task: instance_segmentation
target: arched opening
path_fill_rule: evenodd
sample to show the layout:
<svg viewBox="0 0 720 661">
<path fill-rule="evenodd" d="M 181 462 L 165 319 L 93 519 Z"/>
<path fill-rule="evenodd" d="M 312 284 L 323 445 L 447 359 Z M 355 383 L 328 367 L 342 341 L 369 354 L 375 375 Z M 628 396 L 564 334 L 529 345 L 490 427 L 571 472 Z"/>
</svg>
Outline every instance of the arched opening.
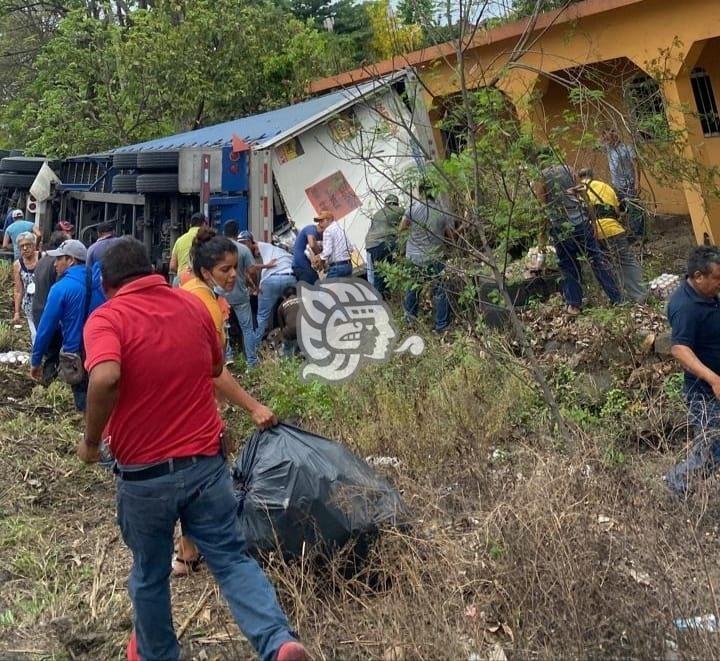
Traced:
<svg viewBox="0 0 720 661">
<path fill-rule="evenodd" d="M 517 116 L 513 104 L 504 93 L 496 88 L 482 88 L 473 92 L 468 92 L 468 106 L 464 102 L 463 95 L 459 93 L 435 99 L 435 110 L 433 118 L 441 136 L 442 148 L 446 156 L 462 153 L 468 145 L 472 129 L 477 133 L 483 131 L 483 123 L 487 121 L 496 121 L 517 123 Z"/>
<path fill-rule="evenodd" d="M 667 132 L 668 127 L 663 96 L 659 85 L 656 80 L 643 72 L 633 77 L 625 87 L 625 94 L 626 102 L 634 122 L 634 128 L 639 138 L 646 140 L 658 139 Z"/>
</svg>

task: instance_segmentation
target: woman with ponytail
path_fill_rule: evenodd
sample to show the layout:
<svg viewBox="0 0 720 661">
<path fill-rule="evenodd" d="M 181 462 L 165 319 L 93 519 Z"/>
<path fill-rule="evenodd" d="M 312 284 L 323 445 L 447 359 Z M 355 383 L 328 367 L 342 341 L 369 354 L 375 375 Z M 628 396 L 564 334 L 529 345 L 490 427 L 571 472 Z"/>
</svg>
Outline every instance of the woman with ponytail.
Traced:
<svg viewBox="0 0 720 661">
<path fill-rule="evenodd" d="M 225 325 L 229 308 L 223 297 L 224 293 L 233 289 L 237 275 L 237 250 L 233 242 L 226 237 L 217 235 L 214 229 L 201 227 L 194 239 L 190 254 L 192 266 L 192 276 L 181 285 L 182 289 L 198 297 L 206 306 L 215 326 L 220 344 L 224 349 L 226 340 Z M 250 415 L 255 425 L 262 429 L 278 424 L 277 418 L 271 410 L 259 402 L 243 389 L 225 367 L 221 375 L 215 379 L 216 398 L 220 401 L 227 401 L 246 410 Z M 176 555 L 173 561 L 173 575 L 184 576 L 197 569 L 202 560 L 197 548 L 187 537 L 181 536 Z M 227 455 L 224 443 L 223 448 Z"/>
</svg>

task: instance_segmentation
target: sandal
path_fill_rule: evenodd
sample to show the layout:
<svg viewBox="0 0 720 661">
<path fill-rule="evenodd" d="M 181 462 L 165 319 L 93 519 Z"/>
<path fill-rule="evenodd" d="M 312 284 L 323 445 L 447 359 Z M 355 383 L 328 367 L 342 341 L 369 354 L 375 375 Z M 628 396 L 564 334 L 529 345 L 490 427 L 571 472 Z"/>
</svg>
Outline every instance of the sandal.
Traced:
<svg viewBox="0 0 720 661">
<path fill-rule="evenodd" d="M 204 556 L 200 555 L 197 558 L 190 560 L 183 559 L 175 555 L 172 562 L 172 575 L 175 577 L 184 577 L 189 575 L 192 573 L 197 572 L 204 561 Z"/>
</svg>

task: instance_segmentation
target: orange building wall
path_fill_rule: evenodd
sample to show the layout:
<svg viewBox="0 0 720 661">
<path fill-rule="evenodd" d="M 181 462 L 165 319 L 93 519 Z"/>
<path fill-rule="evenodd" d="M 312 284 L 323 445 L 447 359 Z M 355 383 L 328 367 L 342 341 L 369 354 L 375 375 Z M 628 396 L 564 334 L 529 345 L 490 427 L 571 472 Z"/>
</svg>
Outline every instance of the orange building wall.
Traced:
<svg viewBox="0 0 720 661">
<path fill-rule="evenodd" d="M 671 127 L 689 135 L 683 155 L 705 166 L 720 166 L 720 137 L 704 138 L 697 119 L 688 74 L 697 63 L 710 73 L 718 104 L 720 91 L 720 0 L 587 0 L 570 6 L 564 12 L 542 15 L 520 58 L 505 69 L 526 25 L 520 22 L 478 33 L 465 52 L 464 74 L 468 87 L 482 87 L 499 75 L 498 87 L 512 99 L 521 120 L 539 132 L 559 124 L 562 111 L 568 107 L 567 92 L 558 85 L 547 81 L 551 76 L 570 67 L 621 60 L 651 74 L 660 68 L 668 74 L 662 84 L 666 102 L 666 113 Z M 431 118 L 437 119 L 433 98 L 457 93 L 461 86 L 453 45 L 448 42 L 366 68 L 313 83 L 314 92 L 369 78 L 368 70 L 381 74 L 412 65 L 428 89 L 425 99 Z M 643 181 L 644 197 L 653 199 L 660 213 L 690 213 L 696 238 L 720 245 L 720 202 L 702 182 L 662 185 L 656 181 Z M 569 156 L 578 163 L 590 162 L 601 176 L 607 176 L 606 164 L 602 153 L 590 150 Z M 623 105 L 618 89 L 605 90 L 608 99 L 615 97 L 619 107 Z M 541 102 L 532 101 L 535 90 L 544 94 Z"/>
</svg>

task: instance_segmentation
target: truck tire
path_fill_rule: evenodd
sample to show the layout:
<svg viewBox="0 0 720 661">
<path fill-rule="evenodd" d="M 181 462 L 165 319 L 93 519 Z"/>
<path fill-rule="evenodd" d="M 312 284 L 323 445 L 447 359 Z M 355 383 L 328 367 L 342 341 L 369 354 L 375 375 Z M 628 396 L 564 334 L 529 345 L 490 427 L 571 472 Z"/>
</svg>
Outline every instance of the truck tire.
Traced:
<svg viewBox="0 0 720 661">
<path fill-rule="evenodd" d="M 131 192 L 133 193 L 137 191 L 137 181 L 138 175 L 120 174 L 114 176 L 112 182 L 112 192 Z"/>
<path fill-rule="evenodd" d="M 22 174 L 6 173 L 0 173 L 0 187 L 5 188 L 14 188 L 29 189 L 37 176 L 34 174 Z"/>
<path fill-rule="evenodd" d="M 138 153 L 119 153 L 113 155 L 113 167 L 120 169 L 137 169 Z"/>
<path fill-rule="evenodd" d="M 179 154 L 175 151 L 157 151 L 155 152 L 139 152 L 137 159 L 137 165 L 138 169 L 143 170 L 171 172 L 178 170 Z"/>
<path fill-rule="evenodd" d="M 143 174 L 137 176 L 137 191 L 141 193 L 168 192 L 178 192 L 178 174 L 164 174 Z"/>
<path fill-rule="evenodd" d="M 19 173 L 36 175 L 39 171 L 44 163 L 47 159 L 40 157 L 6 157 L 0 160 L 0 171 L 5 172 Z"/>
</svg>

